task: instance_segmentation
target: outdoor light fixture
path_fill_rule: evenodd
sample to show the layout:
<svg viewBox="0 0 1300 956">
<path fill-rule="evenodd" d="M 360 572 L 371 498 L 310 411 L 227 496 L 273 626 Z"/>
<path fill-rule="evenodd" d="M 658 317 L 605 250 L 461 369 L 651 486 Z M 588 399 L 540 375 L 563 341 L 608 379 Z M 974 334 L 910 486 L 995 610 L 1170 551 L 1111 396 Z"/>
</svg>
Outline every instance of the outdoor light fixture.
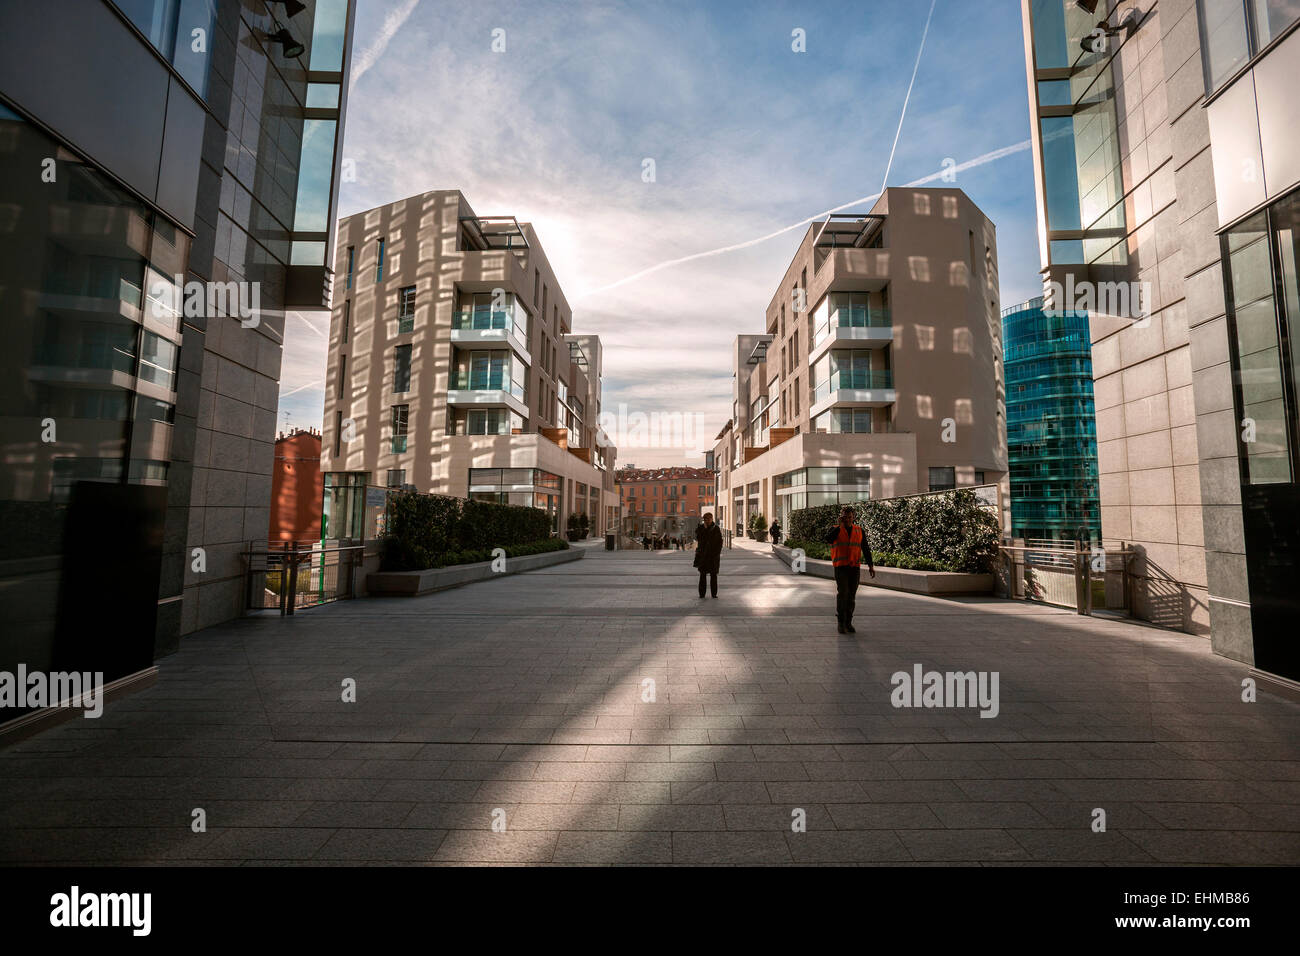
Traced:
<svg viewBox="0 0 1300 956">
<path fill-rule="evenodd" d="M 283 47 L 283 56 L 290 58 L 297 57 L 305 51 L 305 46 L 294 38 L 286 28 L 282 27 L 274 33 L 268 35 L 268 40 L 280 43 Z"/>
<path fill-rule="evenodd" d="M 270 0 L 270 2 L 275 2 L 282 3 L 285 8 L 286 16 L 291 18 L 306 9 L 305 4 L 296 0 Z"/>
<path fill-rule="evenodd" d="M 1113 26 L 1105 19 L 1098 21 L 1094 30 L 1080 39 L 1080 48 L 1086 53 L 1102 52 L 1105 48 L 1104 43 L 1099 50 L 1095 42 L 1102 37 L 1108 38 L 1117 36 L 1123 31 L 1126 40 L 1131 38 L 1142 23 L 1144 16 L 1138 8 L 1132 8 Z M 1088 0 L 1076 0 L 1077 4 L 1088 12 L 1087 5 Z M 1096 2 L 1092 0 L 1091 6 L 1095 8 Z"/>
</svg>

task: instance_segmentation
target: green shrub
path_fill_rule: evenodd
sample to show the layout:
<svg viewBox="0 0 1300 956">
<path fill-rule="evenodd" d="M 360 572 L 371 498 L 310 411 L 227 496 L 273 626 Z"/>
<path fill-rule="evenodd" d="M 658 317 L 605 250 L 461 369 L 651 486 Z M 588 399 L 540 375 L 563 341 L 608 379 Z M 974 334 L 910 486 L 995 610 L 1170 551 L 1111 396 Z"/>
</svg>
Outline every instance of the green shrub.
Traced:
<svg viewBox="0 0 1300 956">
<path fill-rule="evenodd" d="M 419 570 L 490 559 L 493 548 L 506 548 L 508 556 L 512 548 L 551 540 L 551 517 L 541 509 L 409 492 L 389 492 L 382 571 Z M 447 560 L 453 556 L 462 557 L 467 554 L 484 555 L 467 560 Z"/>
<path fill-rule="evenodd" d="M 972 490 L 961 489 L 946 495 L 901 498 L 892 500 L 865 500 L 853 504 L 856 519 L 866 530 L 873 554 L 898 555 L 911 562 L 924 561 L 933 563 L 936 569 L 982 573 L 990 571 L 997 553 L 1001 532 L 996 515 L 980 506 Z M 797 510 L 791 514 L 789 533 L 791 542 L 820 543 L 827 530 L 837 523 L 842 504 L 829 504 Z M 908 565 L 894 565 L 875 561 L 882 566 L 912 567 Z M 808 557 L 815 557 L 812 551 L 805 547 Z"/>
</svg>

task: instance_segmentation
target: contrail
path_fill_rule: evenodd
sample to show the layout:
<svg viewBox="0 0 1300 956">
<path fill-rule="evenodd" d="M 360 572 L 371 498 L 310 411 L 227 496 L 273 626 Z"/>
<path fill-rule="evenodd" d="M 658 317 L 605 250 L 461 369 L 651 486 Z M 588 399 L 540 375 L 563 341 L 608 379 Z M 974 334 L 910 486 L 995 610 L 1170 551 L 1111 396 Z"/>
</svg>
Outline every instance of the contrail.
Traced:
<svg viewBox="0 0 1300 956">
<path fill-rule="evenodd" d="M 860 197 L 754 239 L 661 262 L 604 286 L 583 293 L 575 298 L 575 303 L 591 296 L 605 292 L 667 268 L 696 260 L 728 253 L 757 245 L 807 225 L 850 207 L 873 202 L 881 196 L 880 192 L 868 196 Z M 1030 148 L 1030 140 L 1024 140 L 1018 143 L 997 149 L 952 167 L 938 171 L 908 183 L 905 187 L 918 187 L 968 169 L 976 168 Z"/>
<path fill-rule="evenodd" d="M 310 382 L 285 392 L 280 393 L 279 397 L 281 400 L 303 390 L 314 387 L 323 386 L 324 380 L 318 380 Z"/>
<path fill-rule="evenodd" d="M 911 77 L 906 93 L 893 143 L 882 182 L 881 192 L 886 188 L 890 171 L 901 132 L 910 98 L 921 60 L 932 17 L 937 0 L 932 0 Z"/>
<path fill-rule="evenodd" d="M 409 0 L 405 5 L 388 13 L 377 37 L 353 62 L 349 84 L 350 89 L 379 59 L 392 39 L 410 16 L 420 0 Z"/>
</svg>

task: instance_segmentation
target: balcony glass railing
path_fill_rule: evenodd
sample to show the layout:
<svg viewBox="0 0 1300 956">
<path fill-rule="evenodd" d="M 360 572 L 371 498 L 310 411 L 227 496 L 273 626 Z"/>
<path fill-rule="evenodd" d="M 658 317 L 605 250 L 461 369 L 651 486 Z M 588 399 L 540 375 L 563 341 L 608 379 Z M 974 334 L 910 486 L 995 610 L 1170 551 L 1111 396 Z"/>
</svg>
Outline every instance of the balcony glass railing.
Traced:
<svg viewBox="0 0 1300 956">
<path fill-rule="evenodd" d="M 813 332 L 813 344 L 814 348 L 831 335 L 835 328 L 860 328 L 877 327 L 884 328 L 893 327 L 889 309 L 861 306 L 843 306 L 836 309 Z"/>
<path fill-rule="evenodd" d="M 476 309 L 471 311 L 461 311 L 453 312 L 452 323 L 453 330 L 470 329 L 480 330 L 493 329 L 508 330 L 522 341 L 527 342 L 526 329 L 515 318 L 513 312 L 496 310 Z"/>
<path fill-rule="evenodd" d="M 860 370 L 842 371 L 834 373 L 825 381 L 815 386 L 812 401 L 816 403 L 828 397 L 832 392 L 847 389 L 888 389 L 893 388 L 892 370 Z"/>
<path fill-rule="evenodd" d="M 504 391 L 522 402 L 526 402 L 526 394 L 524 386 L 511 380 L 505 375 L 493 371 L 485 372 L 463 372 L 453 371 L 450 376 L 448 391 L 484 390 Z"/>
</svg>

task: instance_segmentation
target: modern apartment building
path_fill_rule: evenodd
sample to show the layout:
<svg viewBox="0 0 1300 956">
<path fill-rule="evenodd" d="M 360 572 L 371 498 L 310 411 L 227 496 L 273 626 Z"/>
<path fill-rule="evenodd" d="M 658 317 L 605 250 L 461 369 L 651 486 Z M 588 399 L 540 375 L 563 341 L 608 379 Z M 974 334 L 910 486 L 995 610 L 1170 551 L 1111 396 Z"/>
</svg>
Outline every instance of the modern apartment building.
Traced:
<svg viewBox="0 0 1300 956">
<path fill-rule="evenodd" d="M 677 466 L 655 469 L 639 469 L 634 466 L 619 469 L 616 476 L 623 518 L 623 530 L 632 535 L 664 533 L 692 535 L 704 513 L 713 511 L 716 501 L 715 475 L 711 470 L 687 466 Z"/>
<path fill-rule="evenodd" d="M 789 513 L 805 506 L 987 484 L 1005 485 L 1007 470 L 995 227 L 961 190 L 953 188 L 889 188 L 867 214 L 838 214 L 813 224 L 804 236 L 767 309 L 764 333 L 738 335 L 732 354 L 734 400 L 731 420 L 718 436 L 712 457 L 718 473 L 718 520 L 726 529 L 742 534 L 754 512 L 789 526 Z"/>
<path fill-rule="evenodd" d="M 0 619 L 0 669 L 103 671 L 105 680 L 133 679 L 178 646 L 180 635 L 239 616 L 245 605 L 244 551 L 267 540 L 285 309 L 324 308 L 353 16 L 349 0 L 287 4 L 245 0 L 180 3 L 169 0 L 61 0 L 57 5 L 4 0 L 0 5 L 0 301 L 6 344 L 0 359 Z"/>
<path fill-rule="evenodd" d="M 511 216 L 478 216 L 458 190 L 435 190 L 347 217 L 339 223 L 324 416 L 325 534 L 332 539 L 359 537 L 365 486 L 396 488 L 540 507 L 552 514 L 554 530 L 563 531 L 570 513 L 586 513 L 596 534 L 617 526 L 618 500 L 614 484 L 615 450 L 597 426 L 601 400 L 603 354 L 598 336 L 572 333 L 572 312 L 532 226 Z"/>
<path fill-rule="evenodd" d="M 1095 416 L 1088 312 L 1044 312 L 1042 297 L 1002 311 L 1011 519 L 1011 536 L 1016 539 L 1097 542 L 1101 540 Z"/>
<path fill-rule="evenodd" d="M 1300 70 L 1300 5 L 1284 0 L 1172 0 L 1112 3 L 1069 0 L 1022 0 L 1044 281 L 1068 300 L 1056 308 L 1078 307 L 1078 298 L 1139 283 L 1145 308 L 1090 304 L 1103 536 L 1141 547 L 1136 609 L 1146 619 L 1210 637 L 1215 652 L 1253 664 L 1264 677 L 1300 678 L 1298 562 L 1300 555 L 1300 431 L 1297 427 L 1297 343 L 1300 339 L 1300 288 L 1295 267 L 1300 221 L 1300 101 L 1292 89 Z"/>
</svg>

